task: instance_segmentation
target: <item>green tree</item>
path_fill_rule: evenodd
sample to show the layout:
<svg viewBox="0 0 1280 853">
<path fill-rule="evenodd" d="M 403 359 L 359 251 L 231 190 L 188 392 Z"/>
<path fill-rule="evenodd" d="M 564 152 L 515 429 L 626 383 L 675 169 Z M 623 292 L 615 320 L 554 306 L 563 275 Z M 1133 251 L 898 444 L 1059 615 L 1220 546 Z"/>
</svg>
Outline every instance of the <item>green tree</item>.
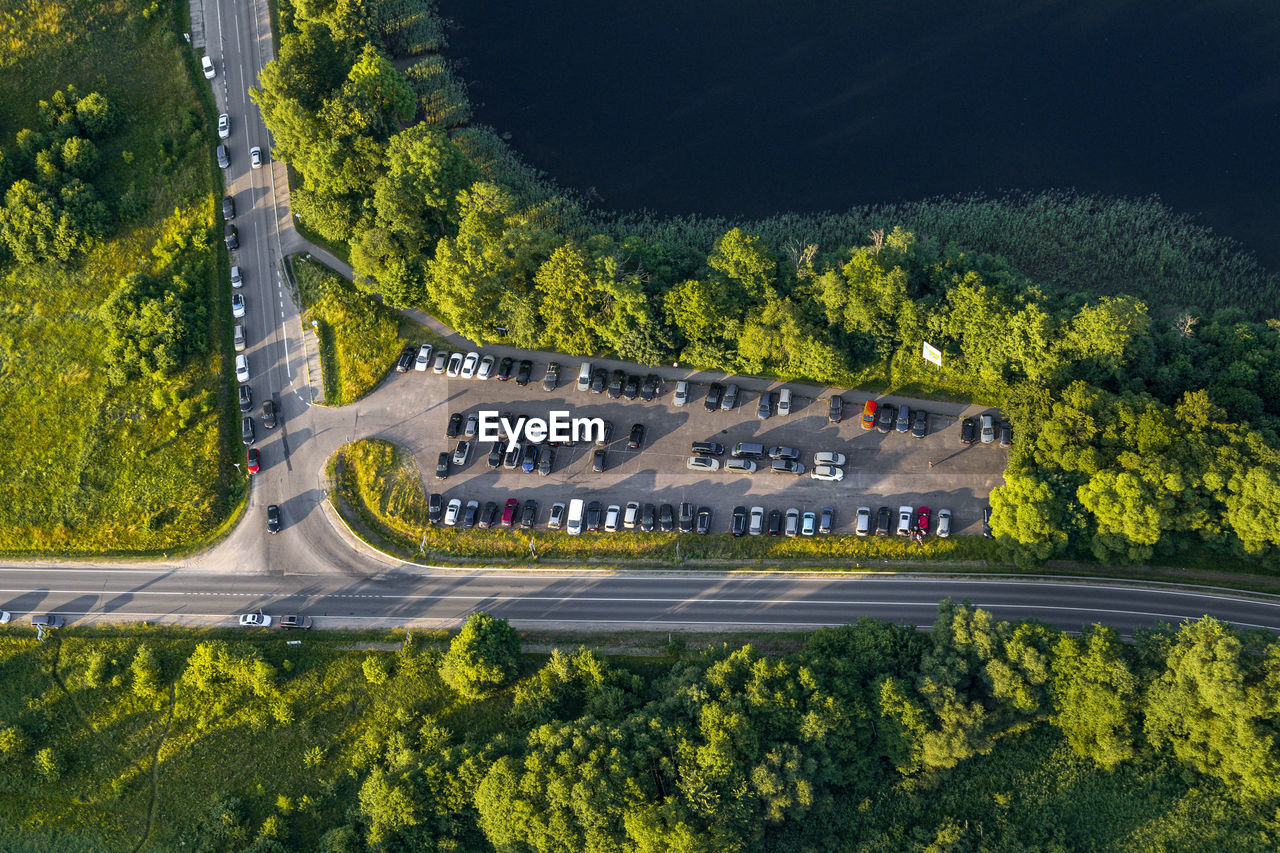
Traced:
<svg viewBox="0 0 1280 853">
<path fill-rule="evenodd" d="M 452 641 L 442 663 L 440 673 L 444 681 L 466 698 L 480 698 L 506 686 L 517 675 L 520 646 L 519 634 L 503 619 L 498 619 L 485 612 L 476 612 L 469 617 L 459 633 Z"/>
<path fill-rule="evenodd" d="M 320 110 L 321 121 L 330 128 L 342 128 L 353 134 L 386 140 L 413 117 L 416 99 L 412 89 L 404 77 L 378 49 L 371 44 L 366 44 L 351 67 L 341 88 Z"/>
<path fill-rule="evenodd" d="M 47 260 L 66 261 L 84 245 L 85 234 L 76 228 L 71 216 L 61 209 L 57 199 L 46 190 L 24 179 L 13 183 L 6 192 L 4 209 L 0 211 L 0 237 L 18 262 L 28 265 Z"/>
<path fill-rule="evenodd" d="M 544 340 L 548 347 L 572 355 L 589 355 L 599 351 L 602 343 L 597 329 L 609 316 L 612 308 L 611 285 L 617 276 L 615 263 L 610 256 L 599 256 L 583 245 L 572 243 L 556 248 L 534 276 Z"/>
<path fill-rule="evenodd" d="M 424 123 L 413 126 L 392 136 L 386 150 L 386 171 L 374 186 L 374 204 L 379 225 L 397 234 L 411 250 L 418 251 L 432 246 L 435 239 L 457 225 L 457 194 L 470 185 L 475 176 L 474 166 L 440 129 Z"/>
<path fill-rule="evenodd" d="M 735 227 L 718 239 L 707 259 L 708 266 L 735 284 L 754 302 L 763 303 L 777 297 L 774 285 L 777 273 L 777 260 L 759 237 L 747 233 Z"/>
<path fill-rule="evenodd" d="M 1139 697 L 1138 682 L 1125 661 L 1124 650 L 1114 629 L 1096 625 L 1079 639 L 1063 635 L 1058 641 L 1052 656 L 1053 723 L 1061 729 L 1072 747 L 1078 754 L 1093 759 L 1099 766 L 1110 769 L 1133 756 L 1135 727 Z"/>
</svg>

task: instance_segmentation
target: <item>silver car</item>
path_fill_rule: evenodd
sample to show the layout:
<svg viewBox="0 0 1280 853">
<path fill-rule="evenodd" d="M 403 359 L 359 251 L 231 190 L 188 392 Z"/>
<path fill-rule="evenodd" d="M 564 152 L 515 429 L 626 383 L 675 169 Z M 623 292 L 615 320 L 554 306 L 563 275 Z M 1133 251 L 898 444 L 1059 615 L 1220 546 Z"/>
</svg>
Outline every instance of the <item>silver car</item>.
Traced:
<svg viewBox="0 0 1280 853">
<path fill-rule="evenodd" d="M 841 466 L 845 465 L 847 460 L 843 453 L 823 451 L 814 453 L 813 461 L 815 465 L 824 465 Z"/>
<path fill-rule="evenodd" d="M 688 392 L 689 384 L 687 380 L 679 380 L 676 385 L 675 391 L 673 397 L 673 405 L 677 407 L 683 407 L 688 402 Z"/>
<path fill-rule="evenodd" d="M 980 437 L 981 443 L 988 444 L 994 443 L 995 439 L 995 432 L 994 419 L 991 414 L 983 414 L 980 419 Z"/>
<path fill-rule="evenodd" d="M 863 506 L 857 509 L 855 532 L 859 536 L 866 536 L 870 534 L 872 525 L 872 512 L 870 507 Z"/>
<path fill-rule="evenodd" d="M 552 505 L 547 525 L 551 529 L 560 529 L 563 525 L 566 508 L 566 505 L 562 502 L 557 502 Z"/>
<path fill-rule="evenodd" d="M 480 359 L 479 353 L 472 352 L 467 354 L 460 370 L 460 374 L 461 378 L 470 379 L 475 377 L 478 367 Z"/>
<path fill-rule="evenodd" d="M 779 393 L 777 410 L 778 416 L 786 416 L 791 413 L 792 401 L 792 391 L 788 388 L 782 388 Z"/>
<path fill-rule="evenodd" d="M 940 538 L 948 538 L 950 533 L 952 514 L 949 509 L 939 509 L 937 517 L 937 522 L 936 535 Z"/>
<path fill-rule="evenodd" d="M 763 533 L 765 521 L 765 511 L 763 507 L 759 506 L 750 507 L 748 531 L 749 535 L 760 535 Z"/>
</svg>

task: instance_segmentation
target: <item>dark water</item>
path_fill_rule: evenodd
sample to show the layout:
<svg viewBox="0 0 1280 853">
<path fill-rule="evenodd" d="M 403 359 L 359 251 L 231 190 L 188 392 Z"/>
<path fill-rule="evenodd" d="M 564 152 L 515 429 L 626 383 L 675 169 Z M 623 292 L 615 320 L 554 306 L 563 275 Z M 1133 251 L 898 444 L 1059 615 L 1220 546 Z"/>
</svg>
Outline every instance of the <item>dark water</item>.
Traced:
<svg viewBox="0 0 1280 853">
<path fill-rule="evenodd" d="M 964 192 L 1057 187 L 1120 195 L 1160 194 L 1165 202 L 1242 241 L 1275 267 L 1280 257 L 1280 0 L 930 0 L 823 2 L 688 0 L 548 0 L 542 3 L 442 0 L 442 12 L 455 22 L 449 53 L 462 61 L 478 119 L 511 134 L 511 144 L 536 166 L 612 208 L 757 217 L 784 210 L 814 211 Z"/>
</svg>

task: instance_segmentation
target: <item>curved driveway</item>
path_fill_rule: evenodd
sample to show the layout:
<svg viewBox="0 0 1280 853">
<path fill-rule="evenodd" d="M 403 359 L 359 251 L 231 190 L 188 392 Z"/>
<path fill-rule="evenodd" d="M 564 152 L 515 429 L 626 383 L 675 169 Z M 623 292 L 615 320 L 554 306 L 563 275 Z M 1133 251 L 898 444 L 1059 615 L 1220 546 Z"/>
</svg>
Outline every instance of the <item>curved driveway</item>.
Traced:
<svg viewBox="0 0 1280 853">
<path fill-rule="evenodd" d="M 227 173 L 228 191 L 237 196 L 241 246 L 235 261 L 245 270 L 251 364 L 255 402 L 274 397 L 283 415 L 278 429 L 257 431 L 264 469 L 254 479 L 247 515 L 228 538 L 207 552 L 186 559 L 124 564 L 47 562 L 0 567 L 0 606 L 16 615 L 56 610 L 71 620 L 112 618 L 205 623 L 250 610 L 309 612 L 322 625 L 410 624 L 453 625 L 478 608 L 506 617 L 517 625 L 568 628 L 790 628 L 837 624 L 868 616 L 921 627 L 931 624 L 938 600 L 967 599 L 1005 619 L 1034 618 L 1071 630 L 1097 621 L 1129 633 L 1140 626 L 1213 615 L 1242 627 L 1280 631 L 1280 598 L 1165 586 L 1015 578 L 986 579 L 939 576 L 738 573 L 451 570 L 412 566 L 377 553 L 350 536 L 325 503 L 324 463 L 339 446 L 359 437 L 380 436 L 403 440 L 423 423 L 425 412 L 444 401 L 388 381 L 357 405 L 336 409 L 313 405 L 305 341 L 296 306 L 279 272 L 282 254 L 308 250 L 348 275 L 351 271 L 327 253 L 304 242 L 293 228 L 284 165 L 270 160 L 262 170 L 247 169 L 247 147 L 256 144 L 268 149 L 266 130 L 243 91 L 273 54 L 264 0 L 243 4 L 209 0 L 205 10 L 208 50 L 219 72 L 213 88 L 220 108 L 232 116 L 232 167 Z M 285 528 L 273 537 L 264 530 L 265 505 L 280 504 Z M 421 314 L 419 318 L 460 345 L 465 342 Z M 959 415 L 964 407 L 930 403 L 931 408 Z M 668 380 L 691 375 L 688 370 L 659 370 Z"/>
</svg>

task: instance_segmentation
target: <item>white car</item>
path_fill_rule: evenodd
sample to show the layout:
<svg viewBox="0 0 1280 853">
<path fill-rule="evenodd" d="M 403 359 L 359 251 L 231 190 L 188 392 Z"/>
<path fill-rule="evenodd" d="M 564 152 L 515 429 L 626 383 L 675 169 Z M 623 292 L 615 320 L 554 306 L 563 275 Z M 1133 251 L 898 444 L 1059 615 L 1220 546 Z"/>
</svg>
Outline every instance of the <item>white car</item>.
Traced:
<svg viewBox="0 0 1280 853">
<path fill-rule="evenodd" d="M 720 469 L 720 461 L 712 457 L 700 456 L 692 456 L 687 459 L 686 466 L 688 470 L 698 470 L 715 471 Z"/>
<path fill-rule="evenodd" d="M 243 318 L 245 315 L 245 303 L 244 296 L 239 293 L 232 294 L 232 310 L 234 318 Z"/>
<path fill-rule="evenodd" d="M 681 407 L 687 404 L 688 398 L 688 392 L 689 384 L 687 380 L 679 380 L 676 385 L 673 397 L 673 402 L 674 406 Z"/>
<path fill-rule="evenodd" d="M 476 376 L 477 379 L 484 380 L 490 379 L 494 374 L 496 359 L 493 355 L 486 355 L 481 359 Z"/>
<path fill-rule="evenodd" d="M 640 503 L 635 501 L 630 501 L 625 505 L 623 526 L 628 529 L 633 529 L 638 525 L 641 507 Z"/>
<path fill-rule="evenodd" d="M 585 392 L 589 390 L 591 382 L 592 366 L 591 362 L 583 362 L 580 367 L 580 370 L 576 385 L 578 392 Z"/>
<path fill-rule="evenodd" d="M 432 373 L 437 375 L 445 373 L 446 368 L 449 357 L 449 353 L 443 350 L 436 352 L 431 369 Z"/>
<path fill-rule="evenodd" d="M 765 511 L 763 507 L 759 506 L 750 507 L 748 531 L 749 535 L 760 535 L 763 533 L 765 521 Z"/>
<path fill-rule="evenodd" d="M 777 407 L 777 412 L 779 416 L 786 416 L 790 414 L 792 403 L 792 391 L 788 388 L 780 389 Z"/>
<path fill-rule="evenodd" d="M 462 368 L 464 357 L 462 353 L 455 352 L 450 354 L 447 365 L 446 372 L 447 377 L 452 378 L 457 378 Z"/>
<path fill-rule="evenodd" d="M 243 285 L 243 281 L 241 269 L 237 264 L 230 267 L 230 279 L 232 287 L 239 290 Z"/>
<path fill-rule="evenodd" d="M 837 482 L 842 481 L 844 477 L 844 472 L 842 468 L 837 467 L 830 465 L 816 465 L 810 473 L 811 478 L 815 480 Z"/>
<path fill-rule="evenodd" d="M 937 520 L 936 535 L 940 538 L 949 538 L 950 532 L 952 514 L 949 509 L 939 509 L 937 516 Z"/>
<path fill-rule="evenodd" d="M 899 517 L 897 529 L 897 534 L 903 536 L 908 536 L 911 532 L 913 509 L 911 506 L 900 506 L 899 511 Z"/>
<path fill-rule="evenodd" d="M 432 361 L 433 347 L 431 344 L 424 344 L 420 347 L 418 355 L 415 361 L 415 370 L 422 372 L 427 371 Z"/>
<path fill-rule="evenodd" d="M 236 356 L 235 363 L 235 371 L 238 382 L 242 384 L 249 383 L 250 377 L 246 355 L 242 354 Z"/>
<path fill-rule="evenodd" d="M 479 354 L 475 352 L 471 352 L 466 355 L 460 371 L 461 378 L 469 379 L 474 378 L 479 364 L 480 358 Z"/>
<path fill-rule="evenodd" d="M 606 512 L 603 526 L 605 531 L 610 532 L 615 532 L 618 530 L 621 511 L 620 505 L 609 505 Z"/>
<path fill-rule="evenodd" d="M 246 613 L 239 616 L 239 625 L 242 627 L 268 627 L 272 624 L 272 620 L 270 616 L 262 613 Z"/>
<path fill-rule="evenodd" d="M 255 169 L 260 168 L 262 164 L 262 152 L 260 147 L 255 146 L 250 148 L 251 167 Z"/>
<path fill-rule="evenodd" d="M 830 452 L 824 451 L 814 453 L 813 463 L 816 465 L 821 465 L 844 466 L 847 460 L 844 454 L 837 452 Z"/>
<path fill-rule="evenodd" d="M 995 440 L 995 434 L 994 419 L 992 415 L 988 414 L 983 414 L 980 419 L 980 439 L 982 444 L 992 444 Z"/>
<path fill-rule="evenodd" d="M 204 75 L 206 79 L 213 80 L 216 76 L 216 71 L 214 65 L 209 57 L 206 55 L 203 56 L 201 61 Z"/>
<path fill-rule="evenodd" d="M 857 509 L 855 531 L 857 536 L 866 536 L 870 534 L 872 523 L 872 512 L 870 507 L 863 506 Z"/>
<path fill-rule="evenodd" d="M 229 138 L 230 132 L 230 119 L 228 114 L 220 114 L 217 125 L 219 138 L 224 139 Z"/>
<path fill-rule="evenodd" d="M 444 516 L 444 524 L 447 526 L 453 526 L 457 524 L 462 508 L 462 503 L 460 499 L 454 498 L 448 502 Z"/>
</svg>

